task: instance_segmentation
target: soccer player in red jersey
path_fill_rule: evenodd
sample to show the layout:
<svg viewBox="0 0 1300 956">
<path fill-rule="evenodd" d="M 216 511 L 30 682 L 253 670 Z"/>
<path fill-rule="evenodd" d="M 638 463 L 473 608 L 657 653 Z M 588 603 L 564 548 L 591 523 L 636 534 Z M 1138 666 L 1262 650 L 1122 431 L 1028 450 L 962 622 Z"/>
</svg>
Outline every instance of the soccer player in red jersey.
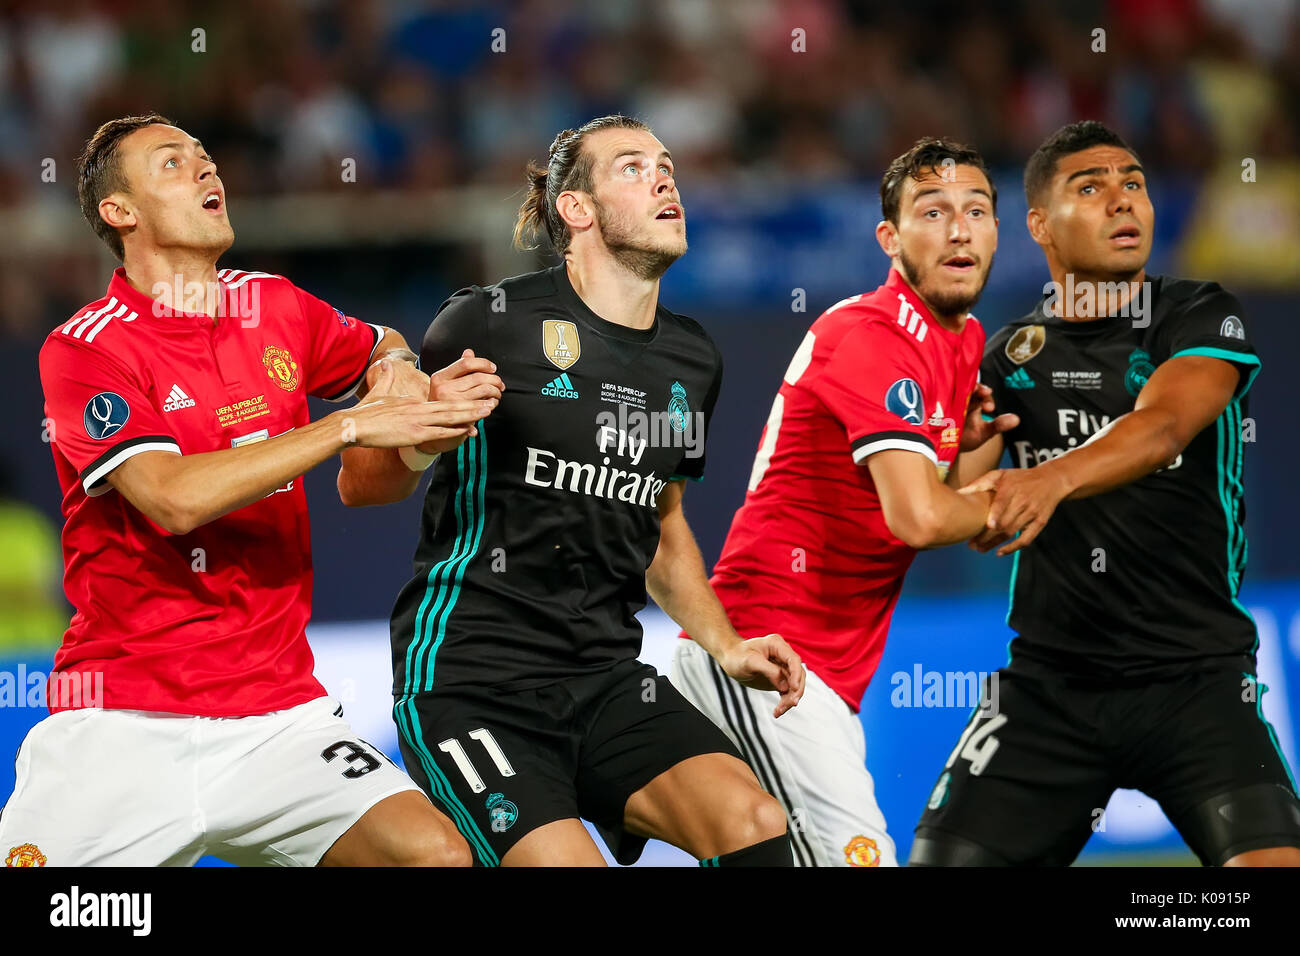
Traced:
<svg viewBox="0 0 1300 956">
<path fill-rule="evenodd" d="M 32 729 L 18 752 L 16 787 L 0 819 L 0 850 L 26 845 L 53 865 L 188 865 L 209 853 L 239 864 L 310 865 L 469 864 L 469 847 L 405 774 L 354 733 L 316 679 L 305 633 L 313 581 L 303 473 L 342 451 L 341 486 L 355 455 L 385 455 L 392 471 L 411 471 L 394 449 L 448 450 L 472 435 L 494 400 L 429 402 L 429 379 L 399 356 L 407 346 L 398 333 L 348 317 L 279 276 L 215 268 L 234 238 L 216 165 L 199 142 L 158 115 L 106 122 L 87 143 L 78 180 L 82 211 L 121 261 L 104 296 L 52 331 L 39 354 L 47 423 L 63 499 L 65 588 L 75 610 L 48 685 L 49 716 Z M 309 422 L 306 395 L 341 401 L 361 391 L 370 402 Z M 482 373 L 475 364 L 440 374 Z"/>
<path fill-rule="evenodd" d="M 993 409 L 988 390 L 977 385 L 985 332 L 968 310 L 978 300 L 991 268 L 997 239 L 996 192 L 976 151 L 944 140 L 922 139 L 890 165 L 880 186 L 883 216 L 875 235 L 892 265 L 885 285 L 833 305 L 811 326 L 785 374 L 761 438 L 744 504 L 737 513 L 711 581 L 737 631 L 751 634 L 780 633 L 805 662 L 807 681 L 802 703 L 776 722 L 766 692 L 744 687 L 724 675 L 693 640 L 678 642 L 671 679 L 693 702 L 727 731 L 789 814 L 797 864 L 804 865 L 898 865 L 865 763 L 864 733 L 856 711 L 877 666 L 905 573 L 917 550 L 965 541 L 982 529 L 991 496 L 958 494 L 947 479 L 957 455 L 1016 423 L 1014 415 L 985 422 L 980 411 Z"/>
</svg>

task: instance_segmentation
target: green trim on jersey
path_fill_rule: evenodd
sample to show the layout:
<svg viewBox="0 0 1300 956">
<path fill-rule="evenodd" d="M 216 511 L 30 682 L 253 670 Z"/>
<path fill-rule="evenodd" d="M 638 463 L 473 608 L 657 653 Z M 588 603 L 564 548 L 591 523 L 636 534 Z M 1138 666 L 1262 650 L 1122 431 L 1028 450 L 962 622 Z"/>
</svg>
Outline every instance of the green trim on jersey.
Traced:
<svg viewBox="0 0 1300 956">
<path fill-rule="evenodd" d="M 1009 582 L 1008 610 L 1005 620 L 1006 626 L 1011 627 L 1010 621 L 1014 609 L 1015 591 L 1017 580 L 1021 551 L 1015 551 Z M 1007 644 L 1007 666 L 1011 666 L 1012 660 L 1011 643 L 1014 637 Z"/>
<path fill-rule="evenodd" d="M 500 866 L 500 861 L 483 833 L 478 827 L 468 809 L 459 801 L 450 783 L 442 772 L 425 744 L 415 701 L 411 695 L 406 695 L 395 703 L 393 713 L 399 729 L 408 744 L 417 754 L 435 796 L 445 809 L 449 817 L 486 868 Z"/>
<path fill-rule="evenodd" d="M 1291 784 L 1293 794 L 1300 795 L 1295 778 L 1282 750 L 1274 728 L 1262 713 L 1262 694 L 1268 690 L 1268 686 L 1260 683 L 1255 675 L 1243 672 L 1243 677 L 1250 681 L 1255 687 L 1256 714 L 1267 729 L 1270 739 Z"/>
<path fill-rule="evenodd" d="M 1241 440 L 1242 419 L 1239 400 L 1233 400 L 1216 421 L 1218 493 L 1224 512 L 1226 535 L 1226 562 L 1228 591 L 1233 604 L 1254 625 L 1254 620 L 1248 609 L 1237 599 L 1247 557 L 1247 545 L 1244 527 L 1239 518 L 1244 492 L 1242 480 L 1243 466 L 1243 444 Z M 1258 650 L 1258 633 L 1257 629 L 1252 654 Z"/>
<path fill-rule="evenodd" d="M 1237 398 L 1245 395 L 1252 385 L 1260 370 L 1261 362 L 1258 356 L 1246 354 L 1230 350 L 1211 347 L 1193 347 L 1174 353 L 1170 358 L 1186 356 L 1203 356 L 1216 358 L 1239 364 L 1252 366 L 1246 381 L 1237 393 Z"/>
<path fill-rule="evenodd" d="M 484 529 L 484 500 L 486 480 L 486 430 L 481 421 L 477 426 L 478 435 L 465 441 L 457 451 L 458 486 L 455 501 L 457 535 L 450 555 L 429 569 L 426 592 L 415 617 L 413 639 L 407 650 L 405 694 L 432 691 L 436 654 L 445 636 L 447 622 L 458 598 L 466 566 L 477 552 Z M 435 640 L 431 619 L 436 622 L 437 635 Z"/>
<path fill-rule="evenodd" d="M 414 699 L 415 693 L 432 691 L 436 653 L 445 636 L 446 625 L 458 599 L 465 568 L 477 552 L 485 524 L 486 448 L 486 428 L 481 420 L 477 425 L 478 435 L 465 441 L 457 450 L 457 486 L 455 504 L 457 535 L 450 555 L 429 569 L 426 592 L 416 615 L 412 639 L 407 649 L 403 695 L 394 704 L 394 719 L 407 743 L 417 754 L 435 795 L 459 830 L 485 866 L 498 866 L 500 861 L 466 807 L 458 800 L 452 787 L 427 748 Z"/>
</svg>

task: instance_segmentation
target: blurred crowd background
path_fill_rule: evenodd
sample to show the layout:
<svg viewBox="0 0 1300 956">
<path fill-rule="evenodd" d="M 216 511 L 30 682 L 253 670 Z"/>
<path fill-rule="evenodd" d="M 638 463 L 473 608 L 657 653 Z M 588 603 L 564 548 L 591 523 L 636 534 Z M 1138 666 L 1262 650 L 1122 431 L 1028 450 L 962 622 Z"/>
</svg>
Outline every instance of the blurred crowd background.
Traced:
<svg viewBox="0 0 1300 956">
<path fill-rule="evenodd" d="M 735 508 L 779 374 L 804 330 L 822 308 L 881 282 L 886 264 L 873 239 L 879 177 L 889 160 L 922 135 L 943 134 L 979 146 L 994 167 L 1002 194 L 1000 255 L 980 315 L 989 331 L 1031 307 L 1045 277 L 1041 256 L 1025 234 L 1019 169 L 1039 142 L 1062 124 L 1085 116 L 1104 119 L 1129 138 L 1150 170 L 1159 226 L 1155 268 L 1220 280 L 1242 296 L 1256 322 L 1265 368 L 1254 393 L 1259 439 L 1249 467 L 1253 531 L 1263 510 L 1269 531 L 1252 539 L 1251 575 L 1300 579 L 1300 561 L 1289 545 L 1300 529 L 1288 496 L 1294 461 L 1284 368 L 1300 344 L 1292 325 L 1300 268 L 1300 22 L 1295 0 L 1102 0 L 1064 3 L 825 0 L 593 0 L 479 3 L 459 0 L 274 0 L 205 4 L 158 0 L 0 0 L 0 369 L 14 402 L 0 438 L 10 502 L 23 502 L 28 519 L 57 524 L 59 497 L 42 431 L 36 352 L 50 328 L 101 293 L 114 262 L 80 218 L 75 205 L 75 156 L 100 121 L 156 109 L 201 138 L 219 165 L 238 239 L 222 265 L 280 272 L 352 314 L 396 326 L 416 342 L 441 299 L 459 286 L 533 268 L 545 258 L 511 251 L 508 234 L 528 158 L 543 158 L 556 131 L 615 110 L 646 118 L 675 155 L 693 249 L 665 279 L 665 303 L 702 320 L 722 345 L 729 371 L 696 518 L 707 559 L 713 559 Z M 382 617 L 409 562 L 416 502 L 362 517 L 338 507 L 328 466 L 307 482 L 316 518 L 319 617 Z M 914 587 L 944 591 L 1000 588 L 1006 566 L 955 553 L 934 558 Z M 333 557 L 342 534 L 382 551 L 358 593 L 355 563 Z M 25 570 L 7 593 L 32 591 Z M 339 172 L 346 159 L 355 161 L 355 182 Z"/>
</svg>

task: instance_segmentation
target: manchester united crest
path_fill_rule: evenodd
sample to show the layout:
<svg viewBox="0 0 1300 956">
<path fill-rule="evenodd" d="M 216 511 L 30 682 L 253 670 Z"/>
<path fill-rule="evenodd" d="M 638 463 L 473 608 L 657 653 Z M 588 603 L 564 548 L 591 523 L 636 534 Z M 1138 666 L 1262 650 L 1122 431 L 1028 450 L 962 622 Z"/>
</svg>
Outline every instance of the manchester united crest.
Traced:
<svg viewBox="0 0 1300 956">
<path fill-rule="evenodd" d="M 561 370 L 566 370 L 580 359 L 581 347 L 577 326 L 574 322 L 562 320 L 544 320 L 543 325 L 543 351 L 548 360 Z"/>
<path fill-rule="evenodd" d="M 28 843 L 11 848 L 5 862 L 5 867 L 44 867 L 48 860 L 35 844 Z"/>
<path fill-rule="evenodd" d="M 289 392 L 295 391 L 300 383 L 299 368 L 298 364 L 286 349 L 269 346 L 265 350 L 263 356 L 263 362 L 269 378 L 282 389 Z"/>
<path fill-rule="evenodd" d="M 846 861 L 850 866 L 863 867 L 876 867 L 880 865 L 881 856 L 876 840 L 859 835 L 852 838 L 844 849 Z"/>
</svg>

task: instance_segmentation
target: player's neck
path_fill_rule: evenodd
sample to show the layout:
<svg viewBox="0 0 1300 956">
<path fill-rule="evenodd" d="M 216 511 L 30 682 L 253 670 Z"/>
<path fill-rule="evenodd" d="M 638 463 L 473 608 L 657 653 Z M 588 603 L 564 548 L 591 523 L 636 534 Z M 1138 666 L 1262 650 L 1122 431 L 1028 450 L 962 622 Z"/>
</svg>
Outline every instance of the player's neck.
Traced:
<svg viewBox="0 0 1300 956">
<path fill-rule="evenodd" d="M 1130 302 L 1144 306 L 1147 300 L 1144 288 L 1146 279 L 1144 266 L 1135 273 L 1125 275 L 1097 274 L 1067 269 L 1062 263 L 1050 262 L 1049 269 L 1053 281 L 1043 289 L 1047 299 L 1045 306 L 1047 314 L 1068 322 L 1085 322 L 1120 314 L 1128 314 Z"/>
<path fill-rule="evenodd" d="M 220 307 L 221 289 L 214 260 L 208 252 L 194 250 L 155 250 L 142 254 L 128 254 L 124 261 L 124 269 L 127 281 L 132 287 L 157 303 L 164 310 L 216 316 Z"/>
<path fill-rule="evenodd" d="M 940 314 L 934 307 L 909 280 L 900 264 L 895 264 L 894 269 L 902 280 L 924 306 L 941 328 L 958 335 L 962 333 L 967 320 L 970 314 L 968 309 L 957 315 Z"/>
<path fill-rule="evenodd" d="M 566 259 L 566 271 L 573 289 L 591 311 L 604 320 L 633 329 L 646 330 L 653 326 L 658 302 L 659 279 L 644 279 L 633 274 L 608 255 L 603 259 L 568 255 Z"/>
</svg>

